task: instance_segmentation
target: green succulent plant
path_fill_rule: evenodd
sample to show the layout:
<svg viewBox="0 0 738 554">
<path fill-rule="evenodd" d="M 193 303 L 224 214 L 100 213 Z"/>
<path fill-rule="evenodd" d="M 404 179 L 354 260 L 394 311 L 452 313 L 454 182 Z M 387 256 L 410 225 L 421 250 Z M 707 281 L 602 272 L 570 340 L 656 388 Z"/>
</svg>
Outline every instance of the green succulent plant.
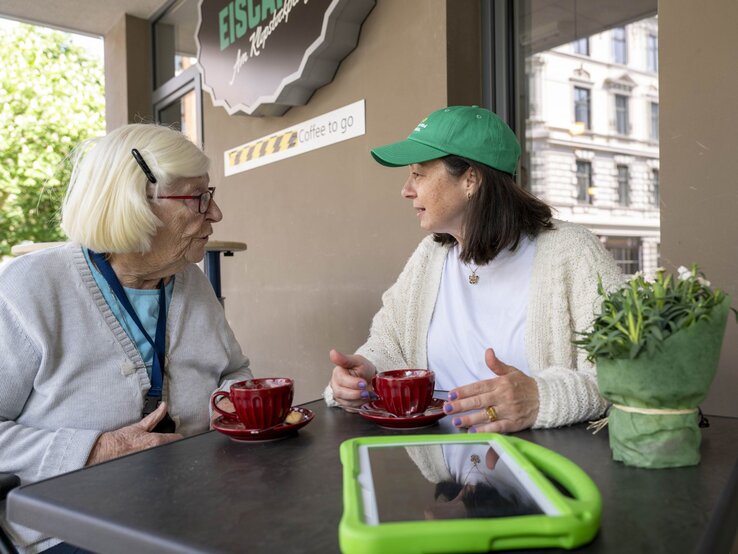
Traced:
<svg viewBox="0 0 738 554">
<path fill-rule="evenodd" d="M 602 299 L 601 310 L 589 331 L 576 333 L 581 337 L 573 343 L 587 352 L 587 359 L 593 362 L 598 358 L 617 359 L 634 359 L 643 352 L 651 355 L 663 348 L 664 342 L 668 337 L 704 319 L 709 318 L 713 308 L 726 300 L 726 294 L 719 289 L 712 290 L 709 283 L 696 265 L 692 265 L 691 269 L 681 266 L 678 270 L 678 275 L 675 279 L 663 269 L 657 269 L 655 280 L 648 280 L 639 272 L 615 291 L 606 291 L 599 279 L 598 292 Z M 738 311 L 731 308 L 735 314 L 738 322 Z"/>
</svg>

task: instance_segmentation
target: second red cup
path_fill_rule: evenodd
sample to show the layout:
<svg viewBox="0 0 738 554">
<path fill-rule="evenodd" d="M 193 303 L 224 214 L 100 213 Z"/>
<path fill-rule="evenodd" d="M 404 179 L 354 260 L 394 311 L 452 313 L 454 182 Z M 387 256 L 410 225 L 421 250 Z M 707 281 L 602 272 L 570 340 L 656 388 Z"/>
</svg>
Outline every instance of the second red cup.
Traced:
<svg viewBox="0 0 738 554">
<path fill-rule="evenodd" d="M 383 402 L 386 410 L 400 417 L 407 416 L 425 411 L 432 402 L 435 382 L 435 376 L 433 371 L 425 369 L 400 369 L 380 372 L 372 380 L 372 386 Z"/>
<path fill-rule="evenodd" d="M 216 391 L 211 398 L 211 404 L 214 411 L 229 419 L 237 419 L 248 429 L 261 430 L 272 427 L 283 422 L 291 409 L 294 392 L 294 381 L 289 378 L 258 378 L 238 382 L 231 385 L 230 391 Z M 216 401 L 222 397 L 229 398 L 235 408 L 235 412 L 228 412 L 223 410 L 216 405 Z"/>
</svg>

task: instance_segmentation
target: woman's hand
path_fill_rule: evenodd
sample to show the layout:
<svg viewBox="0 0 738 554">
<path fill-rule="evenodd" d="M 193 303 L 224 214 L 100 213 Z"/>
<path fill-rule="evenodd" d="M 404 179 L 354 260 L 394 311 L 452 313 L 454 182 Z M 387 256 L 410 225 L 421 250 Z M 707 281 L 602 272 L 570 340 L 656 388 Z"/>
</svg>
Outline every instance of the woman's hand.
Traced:
<svg viewBox="0 0 738 554">
<path fill-rule="evenodd" d="M 329 358 L 335 365 L 330 383 L 333 392 L 334 398 L 339 405 L 357 407 L 370 400 L 371 380 L 376 373 L 376 368 L 369 360 L 359 355 L 345 355 L 334 349 L 329 352 Z"/>
<path fill-rule="evenodd" d="M 491 347 L 485 351 L 485 361 L 490 370 L 496 374 L 496 378 L 481 381 L 453 389 L 449 393 L 449 401 L 444 404 L 444 411 L 448 414 L 456 414 L 469 411 L 474 411 L 467 415 L 453 417 L 453 424 L 459 427 L 469 427 L 471 432 L 490 432 L 507 433 L 529 428 L 535 423 L 539 408 L 539 399 L 538 388 L 535 380 L 514 367 L 506 364 L 497 358 Z"/>
<path fill-rule="evenodd" d="M 182 435 L 175 433 L 155 433 L 151 432 L 167 413 L 167 406 L 165 402 L 161 402 L 155 411 L 136 423 L 113 431 L 102 433 L 95 444 L 88 458 L 86 465 L 91 465 L 163 444 L 181 439 Z"/>
</svg>

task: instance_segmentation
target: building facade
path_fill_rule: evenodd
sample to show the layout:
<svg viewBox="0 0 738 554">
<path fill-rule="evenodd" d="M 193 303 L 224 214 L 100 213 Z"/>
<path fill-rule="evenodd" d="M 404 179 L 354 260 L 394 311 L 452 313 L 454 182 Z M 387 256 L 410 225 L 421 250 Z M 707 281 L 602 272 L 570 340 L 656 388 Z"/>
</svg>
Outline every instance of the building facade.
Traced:
<svg viewBox="0 0 738 554">
<path fill-rule="evenodd" d="M 617 27 L 528 57 L 526 66 L 529 82 L 530 97 L 526 136 L 529 173 L 527 179 L 530 190 L 557 208 L 559 218 L 585 225 L 598 235 L 626 273 L 641 271 L 651 275 L 659 263 L 659 106 L 658 83 L 658 24 L 655 16 L 621 27 Z"/>
</svg>

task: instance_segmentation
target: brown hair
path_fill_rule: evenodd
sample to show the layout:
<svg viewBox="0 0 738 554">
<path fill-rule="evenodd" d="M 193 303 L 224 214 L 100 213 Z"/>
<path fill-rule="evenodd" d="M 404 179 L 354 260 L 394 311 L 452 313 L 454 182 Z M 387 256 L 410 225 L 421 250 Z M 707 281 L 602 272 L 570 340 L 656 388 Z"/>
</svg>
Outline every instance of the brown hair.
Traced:
<svg viewBox="0 0 738 554">
<path fill-rule="evenodd" d="M 489 263 L 501 252 L 506 249 L 515 250 L 523 237 L 535 238 L 541 230 L 554 228 L 551 222 L 551 207 L 515 183 L 512 175 L 500 171 L 483 164 L 452 155 L 441 158 L 448 173 L 455 177 L 459 177 L 471 167 L 477 172 L 480 178 L 480 185 L 469 201 L 463 217 L 462 228 L 464 247 L 460 257 L 462 262 L 483 265 Z M 436 233 L 433 240 L 444 245 L 454 245 L 457 241 L 451 234 Z"/>
</svg>

